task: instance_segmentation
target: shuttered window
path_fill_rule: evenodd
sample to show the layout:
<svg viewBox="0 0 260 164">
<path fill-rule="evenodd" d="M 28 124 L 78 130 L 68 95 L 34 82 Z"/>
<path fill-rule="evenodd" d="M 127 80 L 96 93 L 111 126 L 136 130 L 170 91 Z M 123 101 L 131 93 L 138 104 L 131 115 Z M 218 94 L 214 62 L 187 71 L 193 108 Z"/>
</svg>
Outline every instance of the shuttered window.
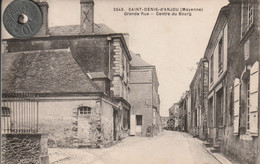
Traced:
<svg viewBox="0 0 260 164">
<path fill-rule="evenodd" d="M 247 98 L 246 96 L 247 108 L 246 106 L 247 112 L 247 116 L 246 121 L 247 119 L 247 125 L 246 126 L 248 131 L 250 128 L 250 93 L 251 95 L 250 90 L 250 77 L 249 77 L 246 84 L 247 89 L 246 90 L 246 94 Z"/>
<path fill-rule="evenodd" d="M 258 136 L 258 95 L 259 77 L 259 63 L 258 61 L 254 63 L 254 64 L 250 70 L 250 96 L 249 113 L 249 119 L 250 129 L 251 136 Z"/>
<path fill-rule="evenodd" d="M 254 13 L 254 0 L 248 0 L 248 24 L 249 28 L 253 23 Z"/>
<path fill-rule="evenodd" d="M 239 118 L 240 102 L 240 81 L 237 77 L 234 81 L 234 106 L 233 104 L 234 108 L 234 135 L 238 135 L 239 131 Z"/>
</svg>

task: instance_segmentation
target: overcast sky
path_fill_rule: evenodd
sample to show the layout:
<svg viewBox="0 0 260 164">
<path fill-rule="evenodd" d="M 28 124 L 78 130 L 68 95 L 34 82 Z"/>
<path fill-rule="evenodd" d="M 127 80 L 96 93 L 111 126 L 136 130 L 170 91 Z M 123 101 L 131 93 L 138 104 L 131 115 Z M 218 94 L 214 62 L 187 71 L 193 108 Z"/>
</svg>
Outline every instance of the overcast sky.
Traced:
<svg viewBox="0 0 260 164">
<path fill-rule="evenodd" d="M 143 0 L 95 0 L 95 23 L 103 23 L 107 25 L 117 32 L 129 33 L 130 49 L 136 53 L 140 53 L 143 59 L 156 66 L 158 76 L 160 85 L 159 91 L 161 102 L 161 115 L 168 116 L 168 110 L 174 103 L 179 101 L 182 93 L 189 89 L 189 85 L 194 75 L 197 63 L 203 55 L 220 9 L 224 6 L 228 4 L 228 0 Z M 80 0 L 47 0 L 49 4 L 49 26 L 65 25 L 72 24 L 79 24 L 80 18 Z M 126 10 L 130 7 L 146 7 L 189 8 L 203 8 L 203 12 L 192 12 L 192 16 L 124 16 L 124 12 L 117 12 L 113 11 L 113 7 L 122 7 Z M 2 4 L 4 8 L 11 0 L 3 0 Z M 10 36 L 3 30 L 3 39 Z"/>
</svg>

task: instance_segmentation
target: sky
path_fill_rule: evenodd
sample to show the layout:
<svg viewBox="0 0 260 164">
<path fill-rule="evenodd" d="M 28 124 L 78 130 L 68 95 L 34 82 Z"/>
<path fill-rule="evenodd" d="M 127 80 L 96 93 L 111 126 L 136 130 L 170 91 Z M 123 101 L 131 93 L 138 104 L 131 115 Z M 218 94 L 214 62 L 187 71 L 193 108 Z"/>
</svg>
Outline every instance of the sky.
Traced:
<svg viewBox="0 0 260 164">
<path fill-rule="evenodd" d="M 159 92 L 161 102 L 160 113 L 163 116 L 168 116 L 168 109 L 175 103 L 179 101 L 183 93 L 189 89 L 189 85 L 195 73 L 197 67 L 197 63 L 203 56 L 213 28 L 220 10 L 224 6 L 228 4 L 228 0 L 95 0 L 94 15 L 95 23 L 104 23 L 118 33 L 129 33 L 129 49 L 134 52 L 141 54 L 142 58 L 149 63 L 156 66 L 157 73 L 160 85 Z M 72 25 L 80 24 L 80 0 L 46 0 L 49 4 L 49 26 Z M 192 16 L 156 16 L 156 12 L 149 12 L 155 15 L 143 16 L 125 16 L 124 14 L 130 8 L 141 8 L 202 8 L 203 12 L 192 12 Z M 10 37 L 3 27 L 2 34 L 3 38 Z M 2 0 L 3 9 L 11 1 L 9 0 Z M 122 8 L 126 11 L 114 11 L 114 8 Z"/>
</svg>

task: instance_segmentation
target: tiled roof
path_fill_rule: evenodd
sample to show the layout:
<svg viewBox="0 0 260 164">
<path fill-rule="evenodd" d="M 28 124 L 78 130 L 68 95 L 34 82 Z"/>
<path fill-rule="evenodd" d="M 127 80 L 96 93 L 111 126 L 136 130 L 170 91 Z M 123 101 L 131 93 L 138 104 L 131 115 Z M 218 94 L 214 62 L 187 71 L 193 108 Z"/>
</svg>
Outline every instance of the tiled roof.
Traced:
<svg viewBox="0 0 260 164">
<path fill-rule="evenodd" d="M 20 93 L 18 92 L 41 93 L 59 93 L 92 92 L 100 92 L 97 88 L 93 83 L 81 69 L 73 57 L 70 50 L 58 50 L 38 51 L 34 51 L 11 53 L 6 53 L 2 54 L 2 92 L 13 92 Z"/>
<path fill-rule="evenodd" d="M 132 52 L 131 51 L 132 60 L 130 62 L 132 67 L 133 66 L 154 66 L 150 64 L 145 61 L 141 58 L 140 54 L 136 54 Z"/>
<path fill-rule="evenodd" d="M 57 26 L 51 27 L 49 28 L 49 32 L 51 36 L 70 35 L 80 35 L 80 25 L 68 25 L 66 26 Z M 94 34 L 106 34 L 115 33 L 114 31 L 104 24 L 95 24 L 94 27 Z"/>
</svg>

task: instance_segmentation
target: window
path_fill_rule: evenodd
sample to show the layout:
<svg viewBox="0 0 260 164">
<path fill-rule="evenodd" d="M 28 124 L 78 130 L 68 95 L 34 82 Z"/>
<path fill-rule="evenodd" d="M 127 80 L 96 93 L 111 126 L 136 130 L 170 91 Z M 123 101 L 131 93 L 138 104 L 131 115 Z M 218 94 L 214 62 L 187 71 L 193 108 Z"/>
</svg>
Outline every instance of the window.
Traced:
<svg viewBox="0 0 260 164">
<path fill-rule="evenodd" d="M 142 125 L 142 115 L 136 115 L 136 121 L 137 125 Z"/>
<path fill-rule="evenodd" d="M 218 47 L 218 70 L 219 72 L 222 71 L 223 67 L 223 49 L 224 51 L 223 44 L 223 37 L 222 37 L 219 42 Z"/>
<path fill-rule="evenodd" d="M 83 106 L 78 108 L 79 114 L 80 115 L 90 115 L 91 113 L 91 108 L 89 107 Z"/>
<path fill-rule="evenodd" d="M 2 107 L 2 117 L 10 117 L 10 108 L 6 107 Z"/>
<path fill-rule="evenodd" d="M 213 53 L 210 59 L 210 83 L 214 82 L 213 81 L 214 71 L 214 62 Z"/>
<path fill-rule="evenodd" d="M 241 19 L 242 25 L 241 23 L 242 30 L 241 28 L 242 35 L 243 37 L 252 26 L 254 22 L 254 0 L 243 0 L 241 9 L 242 9 L 241 15 L 242 21 Z"/>
<path fill-rule="evenodd" d="M 254 0 L 248 0 L 248 26 L 250 27 L 253 23 L 253 19 L 254 15 L 253 17 L 254 13 Z"/>
<path fill-rule="evenodd" d="M 246 92 L 247 90 L 246 94 L 247 98 L 246 99 L 246 103 L 247 107 L 246 105 L 247 113 L 247 120 L 246 129 L 249 130 L 250 130 L 250 79 L 249 77 L 246 85 Z"/>
</svg>

